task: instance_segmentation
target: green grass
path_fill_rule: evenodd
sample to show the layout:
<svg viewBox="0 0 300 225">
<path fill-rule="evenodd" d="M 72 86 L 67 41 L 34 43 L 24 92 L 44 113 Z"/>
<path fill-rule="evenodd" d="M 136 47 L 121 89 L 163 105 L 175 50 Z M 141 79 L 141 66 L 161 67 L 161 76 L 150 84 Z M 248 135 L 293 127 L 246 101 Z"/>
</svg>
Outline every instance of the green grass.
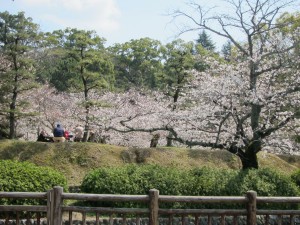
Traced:
<svg viewBox="0 0 300 225">
<path fill-rule="evenodd" d="M 48 166 L 52 167 L 63 173 L 66 177 L 70 186 L 79 185 L 87 172 L 98 167 L 114 167 L 121 166 L 127 163 L 149 163 L 169 166 L 173 166 L 184 169 L 188 169 L 196 167 L 210 166 L 220 168 L 229 169 L 241 169 L 241 164 L 238 157 L 226 151 L 218 150 L 178 148 L 168 148 L 164 147 L 154 148 L 133 148 L 93 143 L 79 143 L 75 142 L 55 143 L 49 143 L 9 140 L 0 140 L 0 159 L 11 159 L 21 161 L 29 161 L 37 165 Z M 260 167 L 267 167 L 279 170 L 279 171 L 289 174 L 300 168 L 300 156 L 279 156 L 272 154 L 263 152 L 258 154 Z"/>
</svg>

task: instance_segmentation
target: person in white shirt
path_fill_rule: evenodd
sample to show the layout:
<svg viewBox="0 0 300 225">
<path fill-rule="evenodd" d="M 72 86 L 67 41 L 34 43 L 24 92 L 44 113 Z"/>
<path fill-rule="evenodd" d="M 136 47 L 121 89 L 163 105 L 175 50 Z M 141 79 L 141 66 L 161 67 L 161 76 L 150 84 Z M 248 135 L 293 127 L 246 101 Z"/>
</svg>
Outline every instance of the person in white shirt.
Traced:
<svg viewBox="0 0 300 225">
<path fill-rule="evenodd" d="M 74 141 L 77 142 L 81 142 L 83 138 L 84 130 L 84 128 L 78 125 L 77 125 L 75 129 L 75 134 Z"/>
</svg>

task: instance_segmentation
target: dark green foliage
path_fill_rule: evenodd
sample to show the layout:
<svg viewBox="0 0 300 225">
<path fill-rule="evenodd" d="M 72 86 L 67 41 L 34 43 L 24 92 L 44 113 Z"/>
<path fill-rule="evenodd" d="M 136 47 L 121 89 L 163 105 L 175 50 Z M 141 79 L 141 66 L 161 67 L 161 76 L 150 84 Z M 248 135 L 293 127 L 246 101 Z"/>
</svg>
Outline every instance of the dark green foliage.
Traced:
<svg viewBox="0 0 300 225">
<path fill-rule="evenodd" d="M 230 180 L 226 186 L 226 193 L 229 195 L 241 195 L 245 193 L 249 190 L 253 190 L 256 191 L 258 196 L 295 196 L 299 195 L 299 190 L 297 187 L 288 176 L 279 173 L 273 170 L 267 169 L 261 169 L 257 170 L 253 169 L 245 170 L 240 171 Z M 299 206 L 295 205 L 273 204 L 262 204 L 258 206 L 263 208 L 278 209 L 287 209 L 296 208 Z"/>
<path fill-rule="evenodd" d="M 221 51 L 223 56 L 226 61 L 230 61 L 231 60 L 232 50 L 232 45 L 230 41 L 227 41 L 227 43 L 225 43 L 222 47 Z"/>
<path fill-rule="evenodd" d="M 296 184 L 300 189 L 300 169 L 298 170 L 291 175 L 292 180 L 296 183 Z"/>
<path fill-rule="evenodd" d="M 227 184 L 226 189 L 228 195 L 240 195 L 244 194 L 247 190 L 253 190 L 257 192 L 258 196 L 296 196 L 298 191 L 296 186 L 293 183 L 289 177 L 279 173 L 273 170 L 267 169 L 260 169 L 258 170 L 251 169 L 247 170 L 243 170 L 238 172 Z"/>
<path fill-rule="evenodd" d="M 24 11 L 14 15 L 6 11 L 4 12 L 0 12 L 0 39 L 1 63 L 1 67 L 3 67 L 0 72 L 1 81 L 0 86 L 0 94 L 1 96 L 0 103 L 5 103 L 1 105 L 1 115 L 4 115 L 9 123 L 9 130 L 8 137 L 12 139 L 17 137 L 17 122 L 20 118 L 28 116 L 26 110 L 28 107 L 28 102 L 22 101 L 18 97 L 26 91 L 36 88 L 38 85 L 35 80 L 35 63 L 34 54 L 33 54 L 41 42 L 43 35 L 39 30 L 38 24 L 33 23 L 31 17 L 25 17 Z"/>
<path fill-rule="evenodd" d="M 100 168 L 92 171 L 86 175 L 83 181 L 81 188 L 83 192 L 91 193 L 130 194 L 148 194 L 149 190 L 154 188 L 160 190 L 160 194 L 165 195 L 172 194 L 179 195 L 183 192 L 183 188 L 179 186 L 185 186 L 182 182 L 187 173 L 186 171 L 179 170 L 174 168 L 164 167 L 157 165 L 149 165 L 139 166 L 132 164 L 124 167 L 110 168 Z"/>
<path fill-rule="evenodd" d="M 0 116 L 0 139 L 8 138 L 9 134 L 9 125 L 8 121 L 4 118 L 1 118 Z"/>
<path fill-rule="evenodd" d="M 199 44 L 205 49 L 210 51 L 214 51 L 215 49 L 215 45 L 212 40 L 210 36 L 203 30 L 199 35 L 198 39 L 196 41 L 197 44 Z"/>
<path fill-rule="evenodd" d="M 132 164 L 125 167 L 113 168 L 102 168 L 94 170 L 85 176 L 81 188 L 83 192 L 104 194 L 138 194 L 143 195 L 148 194 L 149 190 L 154 188 L 159 190 L 161 195 L 181 195 L 188 183 L 184 180 L 188 172 L 172 168 L 164 167 L 156 165 L 149 165 L 139 166 Z M 141 204 L 130 204 L 130 206 L 141 207 Z M 103 203 L 99 205 L 108 205 Z M 114 206 L 111 203 L 110 206 Z M 121 204 L 115 204 L 116 206 Z"/>
<path fill-rule="evenodd" d="M 182 94 L 183 96 L 186 89 L 186 85 L 192 78 L 191 72 L 186 72 L 194 68 L 195 60 L 193 54 L 192 55 L 194 46 L 192 42 L 185 42 L 181 39 L 177 39 L 170 43 L 166 44 L 164 51 L 164 72 L 157 76 L 158 81 L 158 85 L 164 93 L 172 98 L 173 103 L 176 103 Z"/>
<path fill-rule="evenodd" d="M 128 42 L 121 44 L 116 44 L 110 48 L 111 52 L 114 56 L 114 67 L 116 76 L 116 80 L 115 87 L 121 90 L 127 90 L 131 88 L 153 89 L 157 88 L 158 83 L 157 76 L 162 73 L 163 64 L 162 63 L 162 45 L 159 41 L 148 38 L 142 38 L 140 39 L 133 39 Z"/>
<path fill-rule="evenodd" d="M 146 165 L 142 166 L 130 165 L 129 166 L 117 168 L 103 168 L 94 170 L 87 174 L 83 181 L 81 188 L 83 192 L 90 193 L 109 194 L 148 194 L 148 191 L 153 188 L 158 189 L 161 195 L 175 195 L 208 196 L 244 196 L 247 191 L 252 190 L 256 191 L 259 196 L 297 196 L 299 192 L 296 186 L 289 177 L 280 174 L 274 171 L 267 169 L 241 171 L 233 170 L 224 170 L 205 167 L 191 170 L 181 170 L 176 168 L 164 167 L 156 165 Z M 179 204 L 169 205 L 165 204 L 160 207 L 167 207 L 210 208 L 224 208 L 228 207 L 224 205 L 205 205 Z M 277 205 L 276 207 L 286 208 L 286 206 Z M 269 204 L 269 208 L 274 207 Z"/>
<path fill-rule="evenodd" d="M 232 177 L 234 177 L 237 172 L 238 171 L 232 170 L 226 170 L 216 169 L 208 167 L 202 167 L 204 168 L 199 168 L 195 169 L 190 172 L 190 180 L 191 186 L 190 193 L 187 193 L 187 195 L 204 196 L 214 196 L 231 195 L 226 192 L 226 186 Z"/>
<path fill-rule="evenodd" d="M 9 192 L 45 192 L 55 186 L 62 186 L 67 191 L 67 185 L 66 178 L 58 172 L 53 169 L 49 167 L 40 167 L 28 162 L 20 162 L 8 160 L 0 160 L 0 191 Z M 2 198 L 4 199 L 0 199 L 0 204 L 35 204 L 45 202 L 43 201 L 39 201 L 27 199 L 28 200 L 18 199 L 20 200 L 12 199 L 6 199 Z"/>
<path fill-rule="evenodd" d="M 292 138 L 296 141 L 294 142 L 300 143 L 300 135 L 296 135 Z"/>
</svg>

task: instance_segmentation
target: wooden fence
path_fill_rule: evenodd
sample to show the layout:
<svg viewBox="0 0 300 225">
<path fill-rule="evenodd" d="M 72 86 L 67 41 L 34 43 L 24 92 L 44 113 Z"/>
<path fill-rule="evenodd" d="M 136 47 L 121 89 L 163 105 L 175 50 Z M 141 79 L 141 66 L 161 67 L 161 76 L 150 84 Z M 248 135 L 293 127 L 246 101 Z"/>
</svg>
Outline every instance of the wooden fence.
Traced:
<svg viewBox="0 0 300 225">
<path fill-rule="evenodd" d="M 74 213 L 80 213 L 82 216 L 81 224 L 87 225 L 87 215 L 93 215 L 95 225 L 105 224 L 101 218 L 105 215 L 108 221 L 108 225 L 113 225 L 116 217 L 121 218 L 121 224 L 126 225 L 128 219 L 134 215 L 136 225 L 140 225 L 141 218 L 147 218 L 147 224 L 152 225 L 159 225 L 162 217 L 167 221 L 167 225 L 174 225 L 174 218 L 179 218 L 179 224 L 186 225 L 186 218 L 192 218 L 195 225 L 200 225 L 200 218 L 205 218 L 206 224 L 211 225 L 213 218 L 219 218 L 218 224 L 223 225 L 228 224 L 225 218 L 230 216 L 231 220 L 230 224 L 240 224 L 239 217 L 245 218 L 244 224 L 251 225 L 257 224 L 257 217 L 261 215 L 264 219 L 264 224 L 270 224 L 270 216 L 276 216 L 276 224 L 283 224 L 283 218 L 288 218 L 290 224 L 299 224 L 300 212 L 299 208 L 294 210 L 271 210 L 261 209 L 256 206 L 262 203 L 287 204 L 300 205 L 300 197 L 258 197 L 255 191 L 248 191 L 245 196 L 236 197 L 230 196 L 175 196 L 159 195 L 159 191 L 154 189 L 150 190 L 148 195 L 124 195 L 100 194 L 64 193 L 62 187 L 56 187 L 44 193 L 12 192 L 0 192 L 0 199 L 43 199 L 47 203 L 44 205 L 0 205 L 0 215 L 5 216 L 1 219 L 5 221 L 6 225 L 11 224 L 10 221 L 15 220 L 14 224 L 19 225 L 21 219 L 20 215 L 34 213 L 37 225 L 41 225 L 41 218 L 45 217 L 48 225 L 60 225 L 67 220 L 67 224 L 74 224 L 73 217 Z M 159 206 L 168 203 L 177 203 L 200 204 L 210 205 L 217 204 L 224 206 L 238 204 L 246 206 L 240 210 L 233 207 L 224 209 L 215 209 L 210 207 L 204 208 L 178 209 L 180 208 L 164 208 Z M 121 202 L 129 203 L 135 202 L 144 204 L 148 207 L 143 208 L 107 207 L 97 207 L 77 206 L 81 201 L 102 202 Z M 26 224 L 29 224 L 30 216 L 27 216 L 27 220 Z M 71 202 L 77 202 L 77 204 L 67 204 Z M 13 212 L 14 218 L 10 217 Z"/>
</svg>

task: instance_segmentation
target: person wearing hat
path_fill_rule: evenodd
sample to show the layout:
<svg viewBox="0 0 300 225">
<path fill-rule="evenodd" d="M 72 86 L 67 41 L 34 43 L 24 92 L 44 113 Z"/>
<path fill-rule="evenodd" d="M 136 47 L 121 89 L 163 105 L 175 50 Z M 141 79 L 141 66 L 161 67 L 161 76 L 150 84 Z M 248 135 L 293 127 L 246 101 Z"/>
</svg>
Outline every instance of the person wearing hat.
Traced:
<svg viewBox="0 0 300 225">
<path fill-rule="evenodd" d="M 53 134 L 54 135 L 53 140 L 55 142 L 64 142 L 65 140 L 64 134 L 64 130 L 59 123 L 58 125 L 57 123 L 57 127 L 55 129 L 54 127 Z"/>
</svg>

